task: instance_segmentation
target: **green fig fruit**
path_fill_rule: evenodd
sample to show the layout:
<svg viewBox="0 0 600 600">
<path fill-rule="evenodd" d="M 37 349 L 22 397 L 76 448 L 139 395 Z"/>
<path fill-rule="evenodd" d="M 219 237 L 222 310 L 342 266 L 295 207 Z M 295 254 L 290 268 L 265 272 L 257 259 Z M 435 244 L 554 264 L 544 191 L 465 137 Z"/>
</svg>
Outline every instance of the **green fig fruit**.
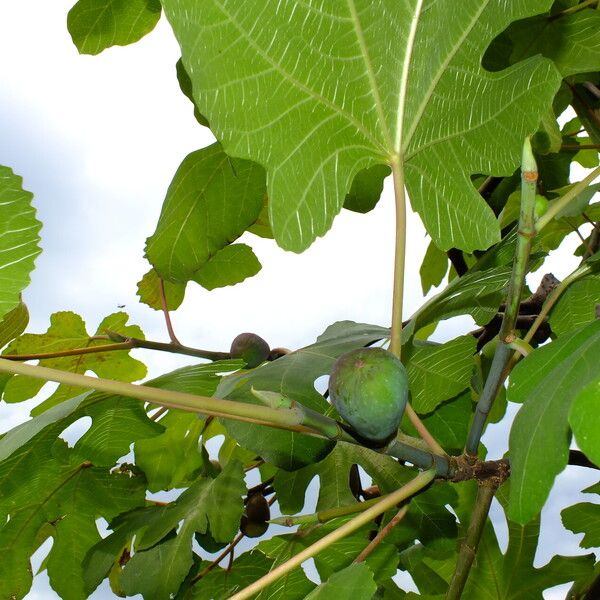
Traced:
<svg viewBox="0 0 600 600">
<path fill-rule="evenodd" d="M 340 415 L 361 437 L 374 442 L 384 442 L 397 431 L 408 399 L 408 378 L 404 366 L 396 356 L 381 348 L 361 348 L 345 353 L 337 359 L 330 374 L 329 391 L 332 402 Z"/>
<path fill-rule="evenodd" d="M 268 521 L 270 518 L 270 508 L 268 503 L 264 496 L 260 493 L 254 493 L 247 498 L 245 511 L 241 518 L 240 525 L 240 530 L 247 537 L 261 537 L 267 530 L 269 525 Z"/>
<path fill-rule="evenodd" d="M 258 366 L 268 359 L 270 352 L 270 348 L 267 342 L 259 336 L 253 333 L 240 333 L 232 342 L 230 350 L 230 354 L 232 358 L 240 358 L 245 361 L 247 368 L 254 368 Z"/>
</svg>

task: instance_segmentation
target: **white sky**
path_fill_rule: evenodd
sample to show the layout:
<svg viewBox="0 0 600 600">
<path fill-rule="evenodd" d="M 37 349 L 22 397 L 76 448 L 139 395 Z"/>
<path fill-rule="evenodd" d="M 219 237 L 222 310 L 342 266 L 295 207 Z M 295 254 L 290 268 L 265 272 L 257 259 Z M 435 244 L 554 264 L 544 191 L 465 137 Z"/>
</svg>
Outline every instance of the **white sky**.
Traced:
<svg viewBox="0 0 600 600">
<path fill-rule="evenodd" d="M 109 49 L 98 56 L 79 56 L 66 30 L 66 15 L 74 0 L 21 0 L 14 2 L 3 1 L 0 25 L 0 162 L 24 177 L 24 187 L 35 194 L 34 202 L 44 226 L 42 233 L 43 251 L 24 297 L 31 311 L 30 332 L 45 332 L 51 312 L 70 309 L 82 315 L 91 333 L 102 318 L 122 304 L 149 339 L 167 340 L 161 315 L 136 301 L 136 283 L 149 267 L 143 258 L 144 239 L 153 233 L 167 187 L 179 163 L 189 152 L 213 142 L 212 134 L 194 121 L 191 104 L 179 91 L 174 66 L 180 54 L 164 18 L 154 32 L 133 46 Z M 242 239 L 252 246 L 264 266 L 259 275 L 239 285 L 208 293 L 192 283 L 183 306 L 172 316 L 177 334 L 183 344 L 226 351 L 233 337 L 243 331 L 256 331 L 273 345 L 295 348 L 311 343 L 328 324 L 344 319 L 387 325 L 390 321 L 393 244 L 393 205 L 388 182 L 382 201 L 368 216 L 345 212 L 336 219 L 332 231 L 301 255 L 283 252 L 271 241 L 247 234 Z M 556 550 L 563 554 L 578 553 L 578 537 L 564 532 L 557 517 L 561 508 L 573 502 L 573 479 L 579 489 L 596 481 L 582 468 L 563 474 L 544 517 L 545 527 L 537 564 L 544 564 Z M 405 318 L 423 302 L 418 271 L 426 246 L 425 232 L 417 216 L 409 216 Z M 191 362 L 189 358 L 140 351 L 135 354 L 147 363 L 153 376 Z M 0 405 L 0 432 L 27 418 L 32 402 L 14 406 Z M 434 337 L 442 341 L 469 330 L 471 321 L 465 318 L 444 323 Z M 534 287 L 542 273 L 551 270 L 560 279 L 574 267 L 573 260 L 556 259 L 529 282 Z M 497 457 L 505 450 L 507 432 L 497 427 L 485 439 Z M 43 576 L 28 598 L 55 598 Z M 94 598 L 113 598 L 109 592 L 100 591 Z M 559 494 L 569 492 L 568 500 L 559 499 Z M 550 592 L 545 597 L 564 597 Z"/>
</svg>

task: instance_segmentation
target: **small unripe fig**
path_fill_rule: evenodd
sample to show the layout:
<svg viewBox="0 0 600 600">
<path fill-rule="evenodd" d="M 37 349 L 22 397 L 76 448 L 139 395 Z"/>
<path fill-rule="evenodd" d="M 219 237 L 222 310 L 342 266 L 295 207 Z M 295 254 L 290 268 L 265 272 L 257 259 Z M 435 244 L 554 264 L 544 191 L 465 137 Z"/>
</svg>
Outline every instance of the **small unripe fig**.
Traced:
<svg viewBox="0 0 600 600">
<path fill-rule="evenodd" d="M 535 208 L 534 210 L 535 218 L 538 219 L 546 213 L 548 208 L 548 201 L 545 197 L 540 195 L 536 195 L 535 200 Z"/>
<path fill-rule="evenodd" d="M 230 350 L 230 354 L 232 358 L 241 358 L 246 364 L 247 368 L 254 368 L 261 364 L 268 359 L 270 351 L 268 343 L 261 337 L 253 333 L 240 333 L 232 342 Z"/>
<path fill-rule="evenodd" d="M 330 374 L 329 387 L 330 397 L 337 411 L 353 428 L 363 438 L 376 442 L 384 442 L 397 431 L 408 399 L 408 380 L 405 368 L 396 356 L 381 348 L 361 348 L 345 353 L 337 359 Z"/>
<path fill-rule="evenodd" d="M 255 493 L 248 497 L 246 504 L 245 511 L 241 518 L 240 527 L 241 532 L 248 537 L 261 537 L 267 530 L 269 525 L 268 521 L 270 518 L 270 508 L 268 503 L 264 496 L 260 493 Z"/>
</svg>

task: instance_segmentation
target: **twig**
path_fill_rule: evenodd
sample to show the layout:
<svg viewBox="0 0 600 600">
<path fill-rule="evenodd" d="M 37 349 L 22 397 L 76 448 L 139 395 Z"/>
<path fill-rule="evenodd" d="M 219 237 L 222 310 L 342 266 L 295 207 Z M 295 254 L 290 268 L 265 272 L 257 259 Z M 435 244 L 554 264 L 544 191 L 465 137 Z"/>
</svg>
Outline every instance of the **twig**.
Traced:
<svg viewBox="0 0 600 600">
<path fill-rule="evenodd" d="M 257 424 L 324 438 L 334 441 L 344 441 L 354 444 L 362 443 L 347 432 L 342 425 L 333 419 L 295 402 L 288 408 L 273 408 L 263 405 L 220 399 L 100 378 L 39 366 L 29 365 L 0 358 L 0 372 L 29 376 L 34 378 L 107 393 L 113 395 L 130 397 L 153 404 L 170 408 Z M 394 439 L 386 447 L 375 450 L 409 462 L 418 467 L 428 469 L 434 467 L 439 476 L 448 478 L 453 476 L 453 463 L 449 457 L 439 456 L 419 447 L 420 441 L 403 435 L 403 440 Z"/>
<path fill-rule="evenodd" d="M 477 496 L 474 508 L 466 535 L 460 547 L 456 565 L 446 596 L 446 600 L 460 600 L 471 569 L 486 522 L 491 503 L 497 488 L 498 487 L 489 481 L 488 483 L 479 485 Z"/>
<path fill-rule="evenodd" d="M 162 309 L 169 337 L 172 343 L 176 345 L 181 346 L 181 344 L 176 336 L 173 328 L 167 303 L 165 290 L 164 285 L 164 281 L 159 275 L 159 292 L 161 304 Z"/>
<path fill-rule="evenodd" d="M 391 532 L 405 516 L 408 511 L 408 504 L 401 508 L 391 520 L 379 531 L 375 537 L 363 550 L 355 559 L 353 563 L 358 563 L 364 561 Z"/>
<path fill-rule="evenodd" d="M 410 482 L 393 492 L 365 511 L 322 538 L 287 561 L 277 567 L 230 598 L 230 600 L 244 600 L 251 597 L 277 580 L 283 575 L 293 570 L 306 560 L 325 550 L 332 544 L 352 533 L 396 505 L 410 497 L 430 483 L 435 477 L 435 471 L 432 469 L 419 474 Z"/>
<path fill-rule="evenodd" d="M 213 361 L 231 359 L 230 353 L 224 352 L 220 352 L 205 350 L 189 347 L 176 343 L 168 343 L 158 342 L 125 336 L 111 332 L 111 339 L 121 339 L 118 343 L 100 345 L 96 346 L 63 350 L 53 352 L 15 355 L 4 355 L 1 357 L 10 360 L 17 361 L 40 360 L 105 352 L 125 350 L 136 348 L 141 348 L 186 355 L 207 359 Z M 98 335 L 93 337 L 98 340 Z"/>
<path fill-rule="evenodd" d="M 506 344 L 515 338 L 515 329 L 530 252 L 532 240 L 535 233 L 534 209 L 535 205 L 536 186 L 538 175 L 537 168 L 531 147 L 530 139 L 526 139 L 523 148 L 522 164 L 521 205 L 518 234 L 512 272 L 507 294 L 506 307 L 499 334 L 499 340 L 485 385 L 478 402 L 468 435 L 465 449 L 468 454 L 476 456 L 479 443 L 489 413 L 502 383 L 504 370 L 510 359 L 512 352 Z"/>
<path fill-rule="evenodd" d="M 194 584 L 213 570 L 227 555 L 231 553 L 235 547 L 245 536 L 241 531 L 236 536 L 232 542 L 224 549 L 222 553 L 201 571 L 191 579 L 190 584 Z"/>
<path fill-rule="evenodd" d="M 411 423 L 433 453 L 442 456 L 446 456 L 447 454 L 441 446 L 428 430 L 425 425 L 411 406 L 408 401 L 405 408 L 405 413 L 408 417 Z"/>
</svg>

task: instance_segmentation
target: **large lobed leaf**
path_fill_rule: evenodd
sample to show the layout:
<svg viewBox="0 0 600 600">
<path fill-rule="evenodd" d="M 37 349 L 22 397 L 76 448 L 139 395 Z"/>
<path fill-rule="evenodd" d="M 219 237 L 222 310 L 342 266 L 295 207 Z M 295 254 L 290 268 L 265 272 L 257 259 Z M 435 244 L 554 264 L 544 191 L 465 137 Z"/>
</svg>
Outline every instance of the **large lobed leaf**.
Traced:
<svg viewBox="0 0 600 600">
<path fill-rule="evenodd" d="M 469 250 L 488 247 L 500 238 L 495 216 L 470 184 L 470 173 L 510 174 L 517 166 L 524 137 L 535 131 L 559 84 L 561 76 L 551 62 L 538 56 L 497 74 L 484 71 L 480 63 L 486 47 L 511 21 L 547 10 L 551 0 L 516 1 L 463 0 L 448 10 L 447 3 L 428 0 L 354 0 L 343 3 L 291 0 L 275 3 L 229 0 L 164 0 L 163 7 L 182 49 L 183 63 L 192 81 L 196 103 L 229 154 L 257 161 L 267 168 L 271 220 L 276 239 L 282 247 L 300 252 L 329 229 L 358 171 L 379 164 L 404 164 L 409 195 L 436 244 L 445 249 L 454 246 Z"/>
<path fill-rule="evenodd" d="M 25 334 L 16 339 L 7 347 L 4 354 L 36 354 L 70 350 L 92 346 L 98 346 L 113 343 L 109 340 L 91 340 L 82 317 L 74 313 L 66 311 L 52 314 L 48 331 L 43 334 Z M 143 363 L 131 357 L 128 350 L 113 351 L 42 359 L 39 363 L 44 366 L 82 374 L 89 370 L 94 372 L 99 376 L 130 382 L 143 378 L 146 374 L 146 368 Z M 20 402 L 32 397 L 39 392 L 46 382 L 26 376 L 16 375 L 8 381 L 4 390 L 3 399 L 7 402 Z M 94 335 L 104 335 L 110 330 L 125 336 L 144 338 L 143 333 L 137 325 L 127 325 L 128 316 L 124 311 L 105 316 Z M 84 390 L 63 384 L 45 401 L 33 409 L 32 414 L 38 414 L 66 399 L 77 395 Z"/>
<path fill-rule="evenodd" d="M 536 350 L 520 363 L 512 372 L 508 389 L 508 400 L 523 404 L 512 425 L 509 443 L 511 467 L 511 494 L 508 514 L 510 518 L 519 523 L 526 523 L 539 513 L 548 495 L 557 474 L 567 465 L 569 445 L 569 423 L 579 423 L 578 413 L 573 411 L 582 393 L 591 394 L 592 403 L 598 403 L 598 386 L 594 385 L 600 378 L 597 359 L 600 340 L 600 319 L 545 346 Z M 583 404 L 586 411 L 589 403 L 585 398 Z"/>
<path fill-rule="evenodd" d="M 32 194 L 22 188 L 22 179 L 13 173 L 10 168 L 0 165 L 0 319 L 19 305 L 21 301 L 20 295 L 30 282 L 30 275 L 34 268 L 34 259 L 42 251 L 38 244 L 41 224 L 35 217 L 35 209 L 31 206 Z"/>
</svg>

